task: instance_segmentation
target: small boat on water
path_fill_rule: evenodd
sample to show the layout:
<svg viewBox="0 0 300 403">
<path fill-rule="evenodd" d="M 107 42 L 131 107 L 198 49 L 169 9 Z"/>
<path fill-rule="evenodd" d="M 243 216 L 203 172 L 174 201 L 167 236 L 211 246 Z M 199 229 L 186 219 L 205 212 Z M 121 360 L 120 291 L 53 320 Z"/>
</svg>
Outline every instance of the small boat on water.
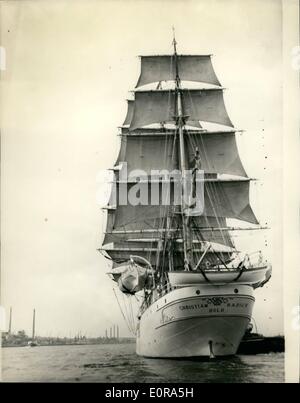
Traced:
<svg viewBox="0 0 300 403">
<path fill-rule="evenodd" d="M 34 341 L 29 341 L 28 343 L 28 347 L 34 347 L 38 346 L 38 343 Z"/>
<path fill-rule="evenodd" d="M 239 346 L 237 353 L 239 355 L 255 355 L 260 354 L 279 353 L 283 353 L 285 350 L 285 341 L 284 336 L 279 335 L 277 336 L 264 336 L 261 334 L 252 332 L 253 326 L 250 324 Z"/>
</svg>

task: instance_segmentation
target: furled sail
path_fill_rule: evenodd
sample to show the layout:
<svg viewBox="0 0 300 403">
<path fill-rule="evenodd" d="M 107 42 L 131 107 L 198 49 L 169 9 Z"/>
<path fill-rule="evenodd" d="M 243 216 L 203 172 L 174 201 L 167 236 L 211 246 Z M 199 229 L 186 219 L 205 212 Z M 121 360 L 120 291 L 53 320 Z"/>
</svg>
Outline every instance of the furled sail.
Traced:
<svg viewBox="0 0 300 403">
<path fill-rule="evenodd" d="M 177 55 L 178 68 L 181 80 L 188 81 L 201 82 L 216 85 L 220 85 L 219 81 L 214 71 L 212 64 L 210 55 Z M 157 56 L 141 56 L 141 73 L 136 87 L 156 82 L 174 80 L 176 76 L 174 55 L 159 55 Z"/>
<path fill-rule="evenodd" d="M 135 222 L 120 226 L 118 226 L 114 219 L 115 217 L 115 211 L 110 211 L 109 214 L 110 220 L 107 224 L 106 232 L 103 244 L 113 243 L 117 244 L 126 242 L 137 239 L 142 241 L 147 240 L 155 240 L 166 234 L 166 229 L 161 229 L 163 220 L 160 218 Z M 227 228 L 226 219 L 222 217 L 219 218 L 198 216 L 193 218 L 191 226 L 193 239 L 196 240 L 200 238 L 196 235 L 201 233 L 201 240 L 205 242 L 211 242 L 225 245 L 229 247 L 234 247 L 228 231 L 223 228 Z M 181 238 L 180 219 L 177 215 L 172 219 L 172 227 L 168 230 L 174 238 Z M 222 227 L 222 230 L 217 229 Z"/>
<path fill-rule="evenodd" d="M 107 247 L 103 248 L 110 257 L 115 263 L 117 265 L 122 265 L 129 260 L 129 256 L 136 253 L 141 257 L 148 260 L 152 266 L 155 266 L 157 257 L 157 249 L 155 245 L 151 248 L 138 248 L 134 247 L 130 248 L 130 246 L 124 248 L 116 246 L 111 248 Z M 183 254 L 183 250 L 181 249 L 173 252 L 173 259 L 175 268 L 182 269 L 184 259 Z M 213 264 L 217 264 L 220 263 L 218 256 L 215 251 L 207 253 L 207 261 Z M 222 251 L 222 255 L 225 261 L 230 260 L 231 253 Z M 192 250 L 195 256 L 204 251 L 204 248 Z"/>
<path fill-rule="evenodd" d="M 175 91 L 171 90 L 159 90 L 155 91 L 135 91 L 134 109 L 132 119 L 130 126 L 130 131 L 140 127 L 155 123 L 174 121 L 176 116 L 176 112 Z M 234 127 L 228 115 L 225 107 L 222 89 L 215 89 L 191 90 L 184 89 L 182 91 L 184 103 L 184 114 L 188 116 L 191 121 L 206 121 L 232 127 Z"/>
</svg>

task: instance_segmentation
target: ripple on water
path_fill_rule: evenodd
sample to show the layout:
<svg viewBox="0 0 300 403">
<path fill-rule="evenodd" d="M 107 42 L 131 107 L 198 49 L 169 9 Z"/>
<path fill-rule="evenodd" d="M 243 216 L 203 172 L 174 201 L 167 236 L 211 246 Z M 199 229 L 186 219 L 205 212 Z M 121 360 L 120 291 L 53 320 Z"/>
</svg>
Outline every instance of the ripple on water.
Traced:
<svg viewBox="0 0 300 403">
<path fill-rule="evenodd" d="M 121 345 L 60 346 L 37 347 L 32 354 L 32 349 L 18 348 L 9 348 L 3 349 L 3 368 L 2 375 L 4 381 L 31 381 L 35 382 L 44 381 L 54 382 L 58 381 L 67 382 L 146 382 L 191 382 L 202 383 L 233 382 L 242 383 L 269 382 L 278 383 L 284 381 L 284 354 L 275 354 L 251 356 L 239 356 L 224 360 L 212 361 L 193 361 L 185 360 L 149 359 L 140 357 L 135 354 L 135 348 L 134 344 Z"/>
</svg>

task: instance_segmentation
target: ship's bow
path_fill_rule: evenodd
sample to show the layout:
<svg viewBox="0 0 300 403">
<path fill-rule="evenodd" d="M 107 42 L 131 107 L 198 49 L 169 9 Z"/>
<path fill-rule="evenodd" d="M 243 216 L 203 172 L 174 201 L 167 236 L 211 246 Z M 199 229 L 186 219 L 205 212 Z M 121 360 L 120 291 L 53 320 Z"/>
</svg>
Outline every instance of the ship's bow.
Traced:
<svg viewBox="0 0 300 403">
<path fill-rule="evenodd" d="M 200 357 L 213 357 L 234 355 L 236 352 L 250 320 L 254 302 L 252 287 L 243 285 L 225 285 L 219 286 L 207 285 L 184 287 L 171 291 L 154 302 L 141 316 L 137 333 L 137 353 L 142 356 L 167 358 Z"/>
</svg>

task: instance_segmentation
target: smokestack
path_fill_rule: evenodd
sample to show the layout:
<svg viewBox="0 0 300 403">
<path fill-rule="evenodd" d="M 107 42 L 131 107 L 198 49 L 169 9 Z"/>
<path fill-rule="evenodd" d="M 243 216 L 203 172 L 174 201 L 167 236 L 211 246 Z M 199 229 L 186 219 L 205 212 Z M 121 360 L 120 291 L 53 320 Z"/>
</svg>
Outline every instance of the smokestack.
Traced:
<svg viewBox="0 0 300 403">
<path fill-rule="evenodd" d="M 33 318 L 32 333 L 32 340 L 34 340 L 35 336 L 35 317 L 36 313 L 34 308 L 33 313 Z"/>
<path fill-rule="evenodd" d="M 115 325 L 113 325 L 113 338 L 115 338 Z"/>
<path fill-rule="evenodd" d="M 117 338 L 119 342 L 119 325 L 117 325 Z"/>
<path fill-rule="evenodd" d="M 112 338 L 112 328 L 110 326 L 110 338 Z"/>
<path fill-rule="evenodd" d="M 105 331 L 105 336 L 106 340 L 108 335 L 107 334 L 107 328 Z"/>
<path fill-rule="evenodd" d="M 10 312 L 9 321 L 9 325 L 8 334 L 11 335 L 11 331 L 12 319 L 12 307 L 10 307 Z"/>
</svg>

